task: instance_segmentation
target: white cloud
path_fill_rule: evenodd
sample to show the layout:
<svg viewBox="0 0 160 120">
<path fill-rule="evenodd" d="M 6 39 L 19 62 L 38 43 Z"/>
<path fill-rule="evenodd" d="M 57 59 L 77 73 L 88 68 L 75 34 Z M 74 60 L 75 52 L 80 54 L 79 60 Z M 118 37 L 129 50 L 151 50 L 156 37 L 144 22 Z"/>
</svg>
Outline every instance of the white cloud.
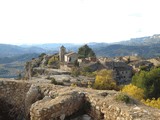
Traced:
<svg viewBox="0 0 160 120">
<path fill-rule="evenodd" d="M 128 39 L 132 37 L 138 37 L 148 35 L 157 34 L 160 30 L 160 23 L 159 25 L 160 17 L 159 13 L 160 9 L 159 4 L 159 0 L 96 0 L 26 0 L 28 1 L 22 0 L 0 0 L 0 43 L 32 43 L 65 42 L 72 42 L 76 43 L 85 42 L 111 42 Z"/>
</svg>

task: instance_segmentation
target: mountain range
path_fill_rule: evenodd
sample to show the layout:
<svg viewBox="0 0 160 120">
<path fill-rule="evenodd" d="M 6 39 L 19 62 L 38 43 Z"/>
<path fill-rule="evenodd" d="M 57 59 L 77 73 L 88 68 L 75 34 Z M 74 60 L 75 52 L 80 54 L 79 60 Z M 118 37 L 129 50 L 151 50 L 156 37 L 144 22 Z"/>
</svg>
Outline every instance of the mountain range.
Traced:
<svg viewBox="0 0 160 120">
<path fill-rule="evenodd" d="M 129 40 L 125 41 L 122 41 L 115 44 L 118 44 L 124 45 L 137 46 L 143 46 L 147 45 L 148 46 L 149 45 L 160 44 L 160 34 L 156 34 L 152 36 L 143 37 L 139 38 L 133 38 Z"/>
<path fill-rule="evenodd" d="M 92 42 L 94 43 L 88 43 L 89 46 L 94 50 L 98 57 L 99 56 L 106 56 L 110 57 L 128 55 L 137 54 L 143 57 L 152 57 L 159 56 L 160 54 L 160 34 L 156 34 L 156 35 L 138 38 L 135 38 L 125 41 L 118 42 L 109 44 L 107 43 L 98 43 Z M 13 57 L 26 54 L 31 54 L 35 53 L 38 54 L 43 53 L 52 54 L 59 51 L 59 47 L 63 45 L 67 48 L 67 51 L 73 51 L 77 52 L 79 47 L 83 45 L 83 44 L 64 43 L 52 43 L 50 44 L 44 44 L 26 45 L 22 45 L 18 46 L 16 45 L 0 44 L 0 58 L 9 57 Z"/>
<path fill-rule="evenodd" d="M 19 71 L 23 71 L 25 62 L 30 60 L 33 58 L 37 58 L 41 53 L 45 53 L 50 54 L 57 53 L 59 50 L 60 46 L 64 45 L 66 48 L 68 52 L 73 51 L 77 52 L 79 47 L 80 47 L 85 44 L 62 43 L 55 43 L 51 44 L 46 44 L 26 45 L 16 45 L 0 44 L 0 77 L 13 77 L 15 78 L 19 72 Z M 145 58 L 148 58 L 160 56 L 160 35 L 156 33 L 156 35 L 138 38 L 134 38 L 130 40 L 113 43 L 109 44 L 110 43 L 99 43 L 91 42 L 93 43 L 88 43 L 88 46 L 92 48 L 96 54 L 98 56 L 113 57 L 118 56 L 135 55 L 135 54 Z"/>
</svg>

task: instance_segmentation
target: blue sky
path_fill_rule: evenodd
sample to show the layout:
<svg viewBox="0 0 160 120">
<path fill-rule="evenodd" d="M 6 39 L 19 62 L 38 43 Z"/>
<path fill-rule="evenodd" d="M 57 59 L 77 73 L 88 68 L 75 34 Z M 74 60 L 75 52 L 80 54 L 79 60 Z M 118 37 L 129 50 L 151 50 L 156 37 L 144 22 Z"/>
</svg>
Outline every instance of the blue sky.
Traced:
<svg viewBox="0 0 160 120">
<path fill-rule="evenodd" d="M 160 13 L 159 15 L 160 7 L 160 0 L 0 0 L 0 43 L 21 44 L 28 43 L 26 44 L 37 43 L 76 43 L 99 42 L 105 42 L 109 43 L 123 40 L 127 40 L 131 38 L 137 37 L 148 36 L 160 33 Z"/>
</svg>

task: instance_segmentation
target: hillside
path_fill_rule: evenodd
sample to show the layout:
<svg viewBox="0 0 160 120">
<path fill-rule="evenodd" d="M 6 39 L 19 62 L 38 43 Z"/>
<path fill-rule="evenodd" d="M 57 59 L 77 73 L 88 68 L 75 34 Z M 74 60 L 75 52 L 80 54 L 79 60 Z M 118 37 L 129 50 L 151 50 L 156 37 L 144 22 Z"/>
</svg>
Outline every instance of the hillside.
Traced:
<svg viewBox="0 0 160 120">
<path fill-rule="evenodd" d="M 32 59 L 33 58 L 39 57 L 37 56 L 40 54 L 36 53 L 29 53 L 27 54 L 18 55 L 11 57 L 6 57 L 0 58 L 0 64 L 4 64 L 13 62 L 17 61 L 18 62 L 25 62 Z"/>
<path fill-rule="evenodd" d="M 0 44 L 0 52 L 1 50 L 0 54 L 0 58 L 7 57 L 11 57 L 25 54 L 38 53 L 46 52 L 46 50 L 42 48 L 37 47 L 33 47 L 31 46 L 27 48 L 25 48 L 15 45 L 4 44 Z"/>
<path fill-rule="evenodd" d="M 94 49 L 94 46 L 93 49 L 95 52 L 97 56 L 106 56 L 110 57 L 121 56 L 131 55 L 136 54 L 143 57 L 148 58 L 160 56 L 160 44 L 154 45 L 146 45 L 136 46 L 122 45 L 116 44 L 118 45 L 111 45 L 104 47 L 99 47 L 98 49 Z"/>
<path fill-rule="evenodd" d="M 160 44 L 160 34 L 156 34 L 152 36 L 150 36 L 137 38 L 133 38 L 129 40 L 125 41 L 117 42 L 116 44 L 126 45 L 133 46 L 141 46 L 145 45 L 150 46 L 151 45 Z"/>
<path fill-rule="evenodd" d="M 114 43 L 110 45 L 103 43 L 103 46 L 100 47 L 92 46 L 93 49 L 98 56 L 107 56 L 111 57 L 120 56 L 131 55 L 136 54 L 143 57 L 148 58 L 160 56 L 160 34 L 156 34 L 156 35 L 146 37 L 136 38 L 130 39 L 132 40 L 117 42 L 119 43 Z"/>
<path fill-rule="evenodd" d="M 34 53 L 32 54 L 26 54 L 10 57 L 8 57 L 0 58 L 0 77 L 3 78 L 14 78 L 18 76 L 18 74 L 24 70 L 24 66 L 27 60 L 28 61 L 32 59 L 32 58 L 36 58 L 40 55 L 35 53 Z"/>
</svg>

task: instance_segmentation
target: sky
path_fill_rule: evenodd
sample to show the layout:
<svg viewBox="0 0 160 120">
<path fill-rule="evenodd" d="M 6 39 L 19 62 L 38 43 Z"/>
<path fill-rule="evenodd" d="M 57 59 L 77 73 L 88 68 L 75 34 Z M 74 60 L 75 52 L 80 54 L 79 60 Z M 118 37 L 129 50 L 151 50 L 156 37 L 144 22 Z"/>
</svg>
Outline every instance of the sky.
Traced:
<svg viewBox="0 0 160 120">
<path fill-rule="evenodd" d="M 147 36 L 150 36 L 154 34 L 160 34 L 160 0 L 0 0 L 0 43 L 11 44 L 29 44 L 52 43 L 77 43 L 100 42 L 105 42 L 109 43 L 114 42 L 125 40 L 129 40 L 131 38 Z"/>
</svg>

